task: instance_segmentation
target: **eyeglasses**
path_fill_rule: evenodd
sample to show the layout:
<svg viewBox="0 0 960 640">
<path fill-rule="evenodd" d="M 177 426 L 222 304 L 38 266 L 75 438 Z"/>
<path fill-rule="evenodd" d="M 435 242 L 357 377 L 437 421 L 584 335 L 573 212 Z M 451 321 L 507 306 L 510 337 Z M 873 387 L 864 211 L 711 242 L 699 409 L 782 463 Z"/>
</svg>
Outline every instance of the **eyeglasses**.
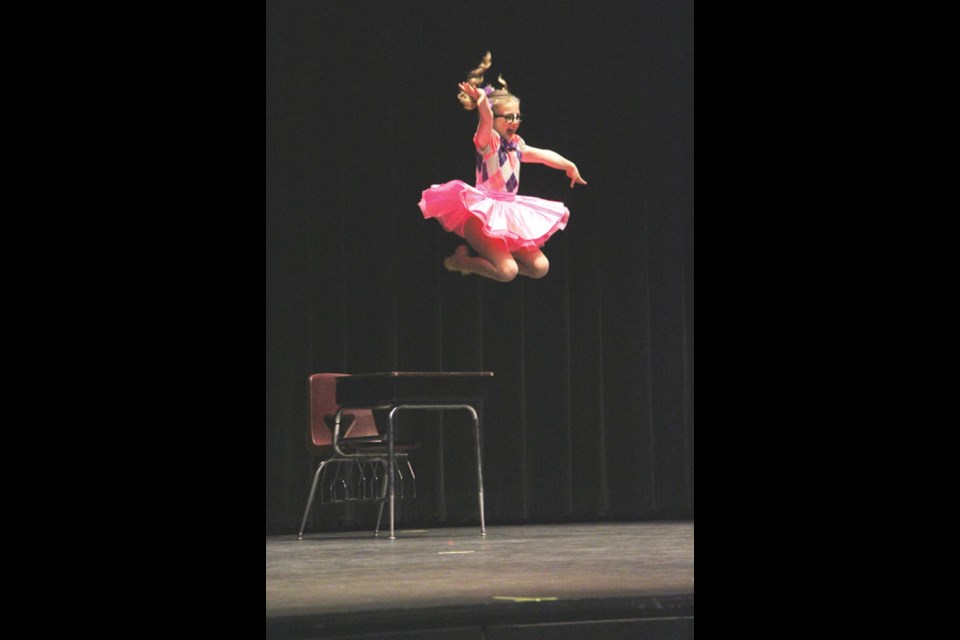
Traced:
<svg viewBox="0 0 960 640">
<path fill-rule="evenodd" d="M 513 114 L 499 115 L 495 114 L 493 118 L 504 118 L 507 123 L 522 122 L 523 118 L 520 114 Z"/>
</svg>

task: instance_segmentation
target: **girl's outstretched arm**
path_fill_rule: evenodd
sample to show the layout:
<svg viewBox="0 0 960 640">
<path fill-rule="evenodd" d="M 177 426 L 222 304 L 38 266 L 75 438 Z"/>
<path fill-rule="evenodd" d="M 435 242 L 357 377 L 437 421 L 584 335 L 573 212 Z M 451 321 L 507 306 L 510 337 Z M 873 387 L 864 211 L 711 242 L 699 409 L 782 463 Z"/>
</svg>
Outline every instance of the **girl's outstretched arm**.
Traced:
<svg viewBox="0 0 960 640">
<path fill-rule="evenodd" d="M 523 151 L 522 158 L 522 162 L 531 162 L 544 164 L 552 168 L 565 171 L 567 177 L 571 179 L 570 187 L 573 188 L 575 184 L 581 184 L 586 185 L 587 183 L 580 175 L 576 165 L 559 154 L 554 151 L 536 148 L 526 145 Z"/>
<path fill-rule="evenodd" d="M 481 148 L 485 147 L 489 144 L 492 130 L 493 114 L 489 101 L 485 91 L 467 82 L 463 82 L 459 84 L 459 89 L 465 93 L 476 101 L 480 120 L 478 126 L 476 136 L 477 145 Z"/>
</svg>

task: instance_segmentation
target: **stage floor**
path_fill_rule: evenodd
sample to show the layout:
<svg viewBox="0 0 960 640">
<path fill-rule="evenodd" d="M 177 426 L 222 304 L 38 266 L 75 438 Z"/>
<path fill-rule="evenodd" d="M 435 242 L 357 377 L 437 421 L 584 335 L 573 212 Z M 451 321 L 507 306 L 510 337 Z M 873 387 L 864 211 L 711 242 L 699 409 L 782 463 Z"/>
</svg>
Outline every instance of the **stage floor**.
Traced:
<svg viewBox="0 0 960 640">
<path fill-rule="evenodd" d="M 584 637 L 582 625 L 591 624 L 591 637 L 620 637 L 693 637 L 694 573 L 694 522 L 663 522 L 505 526 L 487 526 L 487 536 L 481 536 L 479 526 L 422 530 L 398 529 L 396 539 L 374 538 L 371 531 L 308 534 L 300 541 L 293 535 L 266 538 L 266 599 L 267 637 L 303 638 L 344 637 L 354 634 L 405 631 L 408 638 L 500 638 L 543 637 Z"/>
</svg>

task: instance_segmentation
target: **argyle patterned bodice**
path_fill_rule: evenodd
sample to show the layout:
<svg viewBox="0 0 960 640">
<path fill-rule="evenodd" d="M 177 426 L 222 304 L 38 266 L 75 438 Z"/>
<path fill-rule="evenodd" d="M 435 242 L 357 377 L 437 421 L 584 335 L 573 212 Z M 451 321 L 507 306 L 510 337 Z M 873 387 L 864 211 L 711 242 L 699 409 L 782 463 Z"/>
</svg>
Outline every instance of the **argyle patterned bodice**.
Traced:
<svg viewBox="0 0 960 640">
<path fill-rule="evenodd" d="M 501 192 L 516 193 L 519 187 L 520 168 L 525 143 L 521 137 L 515 135 L 512 142 L 504 142 L 496 132 L 491 132 L 490 142 L 486 148 L 476 150 L 476 187 Z"/>
</svg>

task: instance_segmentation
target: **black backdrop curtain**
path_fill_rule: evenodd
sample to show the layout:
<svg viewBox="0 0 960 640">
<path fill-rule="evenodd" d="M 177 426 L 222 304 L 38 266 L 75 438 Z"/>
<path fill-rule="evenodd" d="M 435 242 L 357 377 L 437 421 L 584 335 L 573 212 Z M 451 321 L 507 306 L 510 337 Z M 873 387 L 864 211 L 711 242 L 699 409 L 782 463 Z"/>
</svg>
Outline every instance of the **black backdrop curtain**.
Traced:
<svg viewBox="0 0 960 640">
<path fill-rule="evenodd" d="M 485 410 L 484 463 L 488 524 L 605 519 L 693 518 L 694 338 L 693 1 L 580 2 L 392 2 L 360 1 L 266 2 L 266 533 L 292 533 L 298 529 L 313 469 L 305 447 L 306 379 L 313 371 L 366 372 L 389 370 L 492 370 L 497 375 Z M 506 284 L 444 272 L 441 260 L 460 242 L 434 222 L 423 219 L 417 206 L 423 188 L 457 178 L 473 184 L 472 136 L 477 117 L 458 106 L 455 86 L 488 49 L 494 56 L 487 82 L 501 72 L 522 101 L 522 136 L 533 146 L 552 149 L 576 162 L 588 185 L 570 189 L 564 174 L 541 165 L 524 164 L 520 193 L 566 202 L 571 212 L 570 224 L 543 247 L 552 267 L 544 280 L 519 279 Z M 401 428 L 425 444 L 414 456 L 418 497 L 402 506 L 400 525 L 458 524 L 477 520 L 470 432 L 462 415 L 402 415 Z M 310 526 L 371 526 L 376 512 L 332 506 L 314 511 Z"/>
</svg>

